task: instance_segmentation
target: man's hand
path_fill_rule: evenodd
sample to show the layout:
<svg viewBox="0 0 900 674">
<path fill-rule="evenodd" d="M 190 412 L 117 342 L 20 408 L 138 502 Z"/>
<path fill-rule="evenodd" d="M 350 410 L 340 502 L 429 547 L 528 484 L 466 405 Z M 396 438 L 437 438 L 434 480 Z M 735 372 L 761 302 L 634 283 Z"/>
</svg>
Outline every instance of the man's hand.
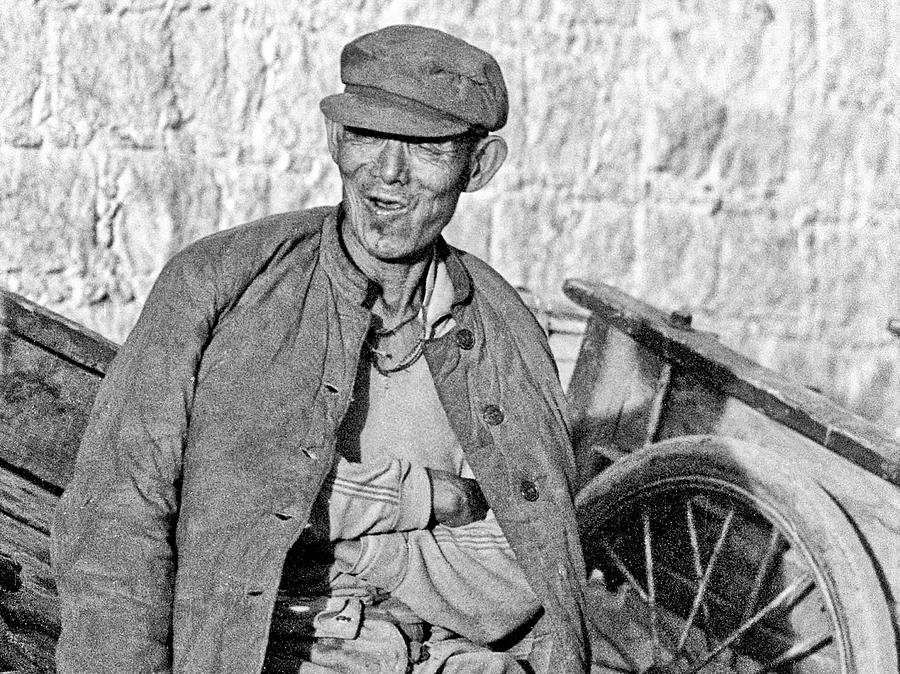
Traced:
<svg viewBox="0 0 900 674">
<path fill-rule="evenodd" d="M 435 522 L 451 527 L 458 527 L 484 518 L 489 507 L 476 480 L 468 478 L 463 478 L 442 470 L 426 468 L 432 487 L 432 514 Z"/>
<path fill-rule="evenodd" d="M 334 545 L 333 551 L 335 564 L 332 570 L 335 571 L 347 572 L 355 565 L 359 558 L 361 552 L 362 542 L 357 539 L 355 540 L 345 540 L 337 541 Z"/>
</svg>

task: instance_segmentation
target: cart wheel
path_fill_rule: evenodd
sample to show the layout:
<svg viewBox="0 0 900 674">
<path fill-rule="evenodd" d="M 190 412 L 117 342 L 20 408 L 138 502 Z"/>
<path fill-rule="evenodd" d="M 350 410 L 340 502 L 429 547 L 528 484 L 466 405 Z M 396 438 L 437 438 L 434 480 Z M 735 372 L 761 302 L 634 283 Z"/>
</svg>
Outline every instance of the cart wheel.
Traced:
<svg viewBox="0 0 900 674">
<path fill-rule="evenodd" d="M 582 541 L 590 575 L 588 594 L 595 672 L 739 674 L 786 673 L 897 674 L 897 647 L 886 598 L 869 558 L 851 523 L 825 490 L 804 474 L 804 466 L 774 450 L 726 438 L 694 436 L 659 443 L 618 461 L 588 484 L 576 498 Z"/>
</svg>

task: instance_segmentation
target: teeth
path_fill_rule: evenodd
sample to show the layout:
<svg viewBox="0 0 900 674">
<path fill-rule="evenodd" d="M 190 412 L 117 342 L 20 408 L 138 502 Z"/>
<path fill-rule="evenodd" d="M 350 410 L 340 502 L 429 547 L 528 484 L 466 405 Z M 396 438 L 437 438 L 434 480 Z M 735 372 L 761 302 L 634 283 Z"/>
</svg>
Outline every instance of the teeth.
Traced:
<svg viewBox="0 0 900 674">
<path fill-rule="evenodd" d="M 399 202 L 393 201 L 386 201 L 376 198 L 372 198 L 373 204 L 378 208 L 385 210 L 398 210 L 403 208 L 403 204 Z"/>
</svg>

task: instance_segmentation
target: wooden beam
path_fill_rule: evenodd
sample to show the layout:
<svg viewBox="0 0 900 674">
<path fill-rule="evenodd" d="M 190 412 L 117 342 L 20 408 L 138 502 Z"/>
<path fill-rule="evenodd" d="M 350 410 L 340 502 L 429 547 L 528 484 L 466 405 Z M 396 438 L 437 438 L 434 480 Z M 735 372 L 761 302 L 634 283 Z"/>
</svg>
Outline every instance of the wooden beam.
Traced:
<svg viewBox="0 0 900 674">
<path fill-rule="evenodd" d="M 848 411 L 830 399 L 790 380 L 737 353 L 719 342 L 714 336 L 684 326 L 682 321 L 670 322 L 669 315 L 606 284 L 573 279 L 565 281 L 564 292 L 569 298 L 589 310 L 599 319 L 627 335 L 668 362 L 705 379 L 711 387 L 737 399 L 896 486 L 900 486 L 900 445 L 889 437 L 878 425 Z"/>
</svg>

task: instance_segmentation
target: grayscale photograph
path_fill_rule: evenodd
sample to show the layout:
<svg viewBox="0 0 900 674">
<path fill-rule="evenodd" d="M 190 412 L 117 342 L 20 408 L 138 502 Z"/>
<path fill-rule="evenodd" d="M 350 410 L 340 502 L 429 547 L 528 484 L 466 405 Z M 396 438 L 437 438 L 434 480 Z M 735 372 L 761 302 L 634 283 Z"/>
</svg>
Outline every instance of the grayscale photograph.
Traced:
<svg viewBox="0 0 900 674">
<path fill-rule="evenodd" d="M 0 674 L 900 674 L 900 2 L 887 0 L 7 0 L 0 4 Z"/>
</svg>

